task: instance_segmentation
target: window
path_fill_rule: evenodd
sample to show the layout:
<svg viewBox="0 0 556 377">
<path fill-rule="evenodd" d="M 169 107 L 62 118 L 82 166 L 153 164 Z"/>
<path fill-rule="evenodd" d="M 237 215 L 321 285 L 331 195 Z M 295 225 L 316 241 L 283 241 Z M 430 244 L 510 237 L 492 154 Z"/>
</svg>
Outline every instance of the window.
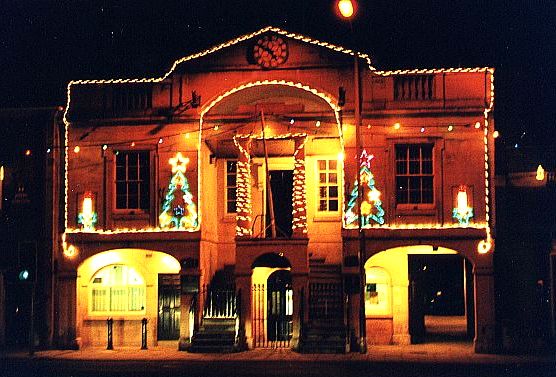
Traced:
<svg viewBox="0 0 556 377">
<path fill-rule="evenodd" d="M 116 157 L 116 209 L 132 209 L 149 210 L 150 175 L 149 165 L 150 160 L 148 151 L 120 151 Z"/>
<path fill-rule="evenodd" d="M 145 283 L 143 278 L 134 268 L 123 265 L 109 265 L 98 271 L 93 277 L 91 281 L 90 310 L 92 313 L 131 312 L 145 312 Z"/>
<path fill-rule="evenodd" d="M 237 161 L 230 160 L 226 162 L 226 213 L 236 213 L 237 197 Z"/>
<path fill-rule="evenodd" d="M 396 194 L 397 204 L 433 204 L 433 176 L 433 162 L 432 158 L 433 144 L 401 144 L 395 146 L 396 156 Z"/>
<path fill-rule="evenodd" d="M 318 211 L 325 212 L 337 212 L 339 208 L 339 194 L 338 177 L 337 166 L 338 164 L 336 160 L 318 160 L 319 194 Z"/>
</svg>

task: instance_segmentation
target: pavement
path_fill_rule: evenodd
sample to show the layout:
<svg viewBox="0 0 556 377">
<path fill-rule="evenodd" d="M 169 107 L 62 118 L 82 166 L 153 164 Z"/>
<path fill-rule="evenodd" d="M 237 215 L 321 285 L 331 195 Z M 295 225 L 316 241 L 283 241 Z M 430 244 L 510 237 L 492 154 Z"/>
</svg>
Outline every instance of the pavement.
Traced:
<svg viewBox="0 0 556 377">
<path fill-rule="evenodd" d="M 452 342 L 450 343 L 433 343 L 409 345 L 370 346 L 366 354 L 355 353 L 341 354 L 301 354 L 288 349 L 256 349 L 243 352 L 220 354 L 202 354 L 179 351 L 173 347 L 166 346 L 152 347 L 146 350 L 127 347 L 117 347 L 113 350 L 107 350 L 103 348 L 85 348 L 78 350 L 47 350 L 35 352 L 33 356 L 29 356 L 26 350 L 0 352 L 0 359 L 36 360 L 111 361 L 198 361 L 228 361 L 232 362 L 267 361 L 310 362 L 328 361 L 335 362 L 363 361 L 385 363 L 404 363 L 489 364 L 504 365 L 525 364 L 541 364 L 554 367 L 556 372 L 556 354 L 548 352 L 537 354 L 533 353 L 525 355 L 489 354 L 475 354 L 471 343 L 465 342 Z"/>
</svg>

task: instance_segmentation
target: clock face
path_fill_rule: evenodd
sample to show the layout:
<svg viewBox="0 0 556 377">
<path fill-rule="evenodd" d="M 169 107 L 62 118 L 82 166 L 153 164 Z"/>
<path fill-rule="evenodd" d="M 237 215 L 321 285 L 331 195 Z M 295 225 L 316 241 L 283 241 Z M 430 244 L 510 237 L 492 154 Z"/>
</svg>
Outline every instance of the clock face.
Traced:
<svg viewBox="0 0 556 377">
<path fill-rule="evenodd" d="M 255 62 L 263 68 L 267 69 L 274 68 L 286 61 L 288 56 L 288 51 L 286 41 L 281 37 L 274 35 L 266 35 L 257 40 L 253 48 L 253 57 Z"/>
</svg>

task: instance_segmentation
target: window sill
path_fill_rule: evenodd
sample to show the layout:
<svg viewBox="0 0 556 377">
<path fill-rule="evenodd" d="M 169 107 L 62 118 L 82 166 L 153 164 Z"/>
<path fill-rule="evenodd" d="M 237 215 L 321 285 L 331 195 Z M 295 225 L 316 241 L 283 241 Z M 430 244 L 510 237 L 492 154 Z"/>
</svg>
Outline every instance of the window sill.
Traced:
<svg viewBox="0 0 556 377">
<path fill-rule="evenodd" d="M 139 210 L 125 210 L 123 211 L 119 210 L 115 210 L 112 214 L 112 218 L 115 220 L 149 220 L 150 216 L 150 214 L 146 212 Z"/>
<path fill-rule="evenodd" d="M 84 317 L 84 321 L 105 321 L 109 318 L 111 318 L 115 321 L 119 321 L 123 320 L 130 321 L 140 321 L 146 317 L 146 313 L 138 314 L 128 314 L 130 315 L 122 314 L 118 314 L 112 315 L 109 313 L 104 314 L 90 314 Z"/>
<path fill-rule="evenodd" d="M 377 319 L 392 320 L 393 318 L 394 317 L 390 314 L 391 315 L 376 315 L 366 314 L 366 319 Z"/>
<path fill-rule="evenodd" d="M 339 213 L 333 213 L 329 214 L 323 213 L 321 213 L 314 217 L 313 218 L 313 222 L 337 222 L 341 221 L 342 217 Z"/>
<path fill-rule="evenodd" d="M 436 208 L 434 204 L 427 205 L 417 204 L 400 204 L 396 206 L 396 215 L 407 215 L 412 216 L 410 215 L 416 216 L 429 215 L 431 216 L 436 215 Z"/>
</svg>

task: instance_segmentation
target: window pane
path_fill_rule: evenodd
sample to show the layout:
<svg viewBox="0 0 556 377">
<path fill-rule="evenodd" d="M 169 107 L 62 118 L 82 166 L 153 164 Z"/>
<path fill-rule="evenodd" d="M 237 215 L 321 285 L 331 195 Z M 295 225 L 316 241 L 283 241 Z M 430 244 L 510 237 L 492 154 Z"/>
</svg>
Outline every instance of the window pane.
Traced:
<svg viewBox="0 0 556 377">
<path fill-rule="evenodd" d="M 420 172 L 420 162 L 418 161 L 410 161 L 409 164 L 409 174 L 419 174 Z"/>
<path fill-rule="evenodd" d="M 327 187 L 325 186 L 321 186 L 319 190 L 319 194 L 320 198 L 326 198 L 327 194 L 326 196 Z"/>
<path fill-rule="evenodd" d="M 230 173 L 236 173 L 237 166 L 237 162 L 235 161 L 227 161 L 227 172 Z"/>
<path fill-rule="evenodd" d="M 324 183 L 328 182 L 326 180 L 326 173 L 320 173 L 319 176 L 319 181 L 320 183 Z"/>
<path fill-rule="evenodd" d="M 407 163 L 404 161 L 398 161 L 396 164 L 396 170 L 397 174 L 407 174 Z"/>
<path fill-rule="evenodd" d="M 397 194 L 397 202 L 401 204 L 409 203 L 408 202 L 408 191 L 398 191 Z"/>
<path fill-rule="evenodd" d="M 423 190 L 422 195 L 423 199 L 423 203 L 433 203 L 433 192 L 429 190 Z"/>
<path fill-rule="evenodd" d="M 116 169 L 116 180 L 118 181 L 122 181 L 126 179 L 126 170 L 125 166 L 117 166 Z"/>
<path fill-rule="evenodd" d="M 236 188 L 228 188 L 227 191 L 227 197 L 228 201 L 236 201 L 236 195 L 237 191 Z"/>
<path fill-rule="evenodd" d="M 337 198 L 338 196 L 338 187 L 336 186 L 330 186 L 329 189 L 329 197 L 332 198 Z"/>
<path fill-rule="evenodd" d="M 410 177 L 409 180 L 409 189 L 412 190 L 420 190 L 421 182 L 421 178 L 419 177 Z"/>
<path fill-rule="evenodd" d="M 337 211 L 338 209 L 338 201 L 336 200 L 329 200 L 329 211 Z"/>
<path fill-rule="evenodd" d="M 399 145 L 397 146 L 396 147 L 396 160 L 406 160 L 407 148 L 407 146 L 403 145 Z"/>
<path fill-rule="evenodd" d="M 139 176 L 138 171 L 138 167 L 135 165 L 130 165 L 128 169 L 128 180 L 138 180 Z"/>
<path fill-rule="evenodd" d="M 428 161 L 423 161 L 422 166 L 422 173 L 425 174 L 432 174 L 432 160 L 426 160 Z"/>
<path fill-rule="evenodd" d="M 411 145 L 413 146 L 409 146 L 409 159 L 412 160 L 419 160 L 420 156 L 420 146 L 416 145 Z"/>
<path fill-rule="evenodd" d="M 111 294 L 110 299 L 110 311 L 127 311 L 127 289 L 120 287 L 112 287 L 110 290 Z"/>
<path fill-rule="evenodd" d="M 138 166 L 138 154 L 133 152 L 129 153 L 125 153 L 127 154 L 127 162 L 128 166 L 134 166 L 134 167 Z"/>
<path fill-rule="evenodd" d="M 229 201 L 228 203 L 227 201 L 227 212 L 229 213 L 233 213 L 237 211 L 236 206 L 236 202 Z"/>
<path fill-rule="evenodd" d="M 318 169 L 322 171 L 322 170 L 326 170 L 327 168 L 326 160 L 318 160 Z"/>
<path fill-rule="evenodd" d="M 325 200 L 320 200 L 319 205 L 319 210 L 322 211 L 326 211 L 327 209 L 327 201 Z"/>
<path fill-rule="evenodd" d="M 140 208 L 143 209 L 147 209 L 150 207 L 149 202 L 149 186 L 147 182 L 142 182 L 140 186 L 140 199 L 141 203 Z"/>
<path fill-rule="evenodd" d="M 422 158 L 425 159 L 432 159 L 432 152 L 433 146 L 431 145 L 423 145 L 422 148 Z"/>
<path fill-rule="evenodd" d="M 140 174 L 139 179 L 149 182 L 149 166 L 147 165 L 141 165 L 140 168 Z"/>
<path fill-rule="evenodd" d="M 231 174 L 227 175 L 227 186 L 236 186 L 236 175 L 232 175 Z"/>
<path fill-rule="evenodd" d="M 427 190 L 432 191 L 433 189 L 433 177 L 423 177 L 422 180 L 422 186 L 423 190 Z"/>
<path fill-rule="evenodd" d="M 140 311 L 144 310 L 144 305 L 143 300 L 144 296 L 144 287 L 139 287 L 129 286 L 128 289 L 128 311 Z"/>
<path fill-rule="evenodd" d="M 421 193 L 419 190 L 415 190 L 411 189 L 409 192 L 409 202 L 412 203 L 421 203 Z"/>
<path fill-rule="evenodd" d="M 139 208 L 138 205 L 139 204 L 138 197 L 138 184 L 136 183 L 129 183 L 128 186 L 128 208 L 132 209 L 136 209 Z"/>
<path fill-rule="evenodd" d="M 335 160 L 329 160 L 329 170 L 336 170 L 337 168 L 337 161 Z"/>
<path fill-rule="evenodd" d="M 116 156 L 116 165 L 119 166 L 125 166 L 126 162 L 126 154 L 124 153 L 118 153 Z"/>
<path fill-rule="evenodd" d="M 337 174 L 335 173 L 330 173 L 329 176 L 329 183 L 337 183 Z"/>
<path fill-rule="evenodd" d="M 127 208 L 127 196 L 123 195 L 117 195 L 116 198 L 116 208 L 119 209 L 123 209 Z"/>
<path fill-rule="evenodd" d="M 149 156 L 148 152 L 142 152 L 140 153 L 139 154 L 139 162 L 140 166 L 149 166 Z"/>
<path fill-rule="evenodd" d="M 107 309 L 106 302 L 106 290 L 104 289 L 93 289 L 92 292 L 92 311 L 106 311 Z"/>
</svg>

